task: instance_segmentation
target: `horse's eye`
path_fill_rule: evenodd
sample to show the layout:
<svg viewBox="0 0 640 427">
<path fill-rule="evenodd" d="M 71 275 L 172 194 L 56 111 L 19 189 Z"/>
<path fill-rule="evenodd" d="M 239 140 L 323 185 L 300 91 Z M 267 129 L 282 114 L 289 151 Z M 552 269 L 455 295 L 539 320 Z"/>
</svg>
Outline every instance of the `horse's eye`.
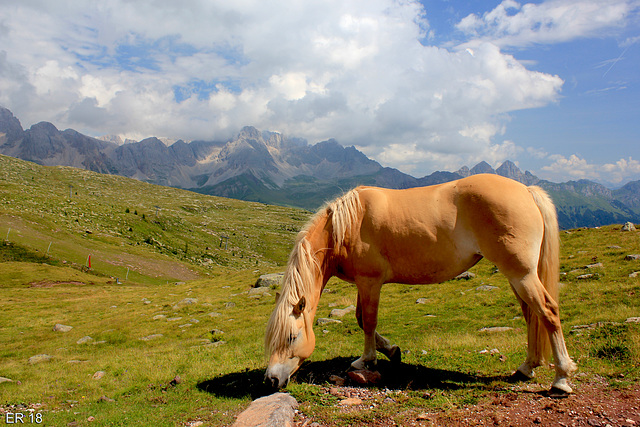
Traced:
<svg viewBox="0 0 640 427">
<path fill-rule="evenodd" d="M 288 343 L 289 345 L 291 344 L 297 339 L 297 335 L 291 334 L 290 334 L 288 339 Z"/>
</svg>

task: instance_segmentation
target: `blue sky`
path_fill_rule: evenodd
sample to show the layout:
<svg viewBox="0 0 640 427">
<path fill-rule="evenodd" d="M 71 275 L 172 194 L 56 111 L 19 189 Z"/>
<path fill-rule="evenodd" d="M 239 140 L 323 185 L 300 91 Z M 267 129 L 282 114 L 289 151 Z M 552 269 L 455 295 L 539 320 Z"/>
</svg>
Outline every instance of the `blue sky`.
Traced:
<svg viewBox="0 0 640 427">
<path fill-rule="evenodd" d="M 157 0 L 81 2 L 70 0 L 0 0 L 0 105 L 13 111 L 25 128 L 44 120 L 94 136 L 115 135 L 138 140 L 151 136 L 183 140 L 232 138 L 245 125 L 307 139 L 311 143 L 334 138 L 344 145 L 353 145 L 380 163 L 419 176 L 485 161 L 496 167 L 507 159 L 543 178 L 558 181 L 587 178 L 615 187 L 640 178 L 640 0 L 457 1 L 453 0 L 325 0 L 287 1 Z"/>
</svg>

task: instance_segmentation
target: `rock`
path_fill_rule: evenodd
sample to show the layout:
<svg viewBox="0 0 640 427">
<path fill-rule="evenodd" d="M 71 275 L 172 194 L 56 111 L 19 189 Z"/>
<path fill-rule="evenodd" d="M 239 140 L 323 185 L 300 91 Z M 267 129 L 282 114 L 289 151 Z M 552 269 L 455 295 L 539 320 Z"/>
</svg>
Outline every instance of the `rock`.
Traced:
<svg viewBox="0 0 640 427">
<path fill-rule="evenodd" d="M 171 322 L 178 321 L 182 319 L 182 317 L 171 317 L 166 319 L 168 320 L 166 321 Z"/>
<path fill-rule="evenodd" d="M 419 298 L 416 300 L 416 304 L 427 304 L 428 300 L 427 298 Z"/>
<path fill-rule="evenodd" d="M 12 382 L 14 381 L 10 379 L 5 377 L 0 377 L 0 384 L 3 383 L 8 382 Z"/>
<path fill-rule="evenodd" d="M 362 404 L 362 400 L 358 398 L 350 397 L 351 398 L 346 398 L 337 403 L 339 404 L 337 405 L 346 406 L 350 406 Z"/>
<path fill-rule="evenodd" d="M 144 341 L 149 341 L 163 337 L 163 334 L 154 334 L 147 336 L 138 339 Z"/>
<path fill-rule="evenodd" d="M 349 306 L 343 309 L 332 309 L 329 315 L 330 318 L 336 318 L 334 317 L 340 318 L 344 317 L 347 314 L 352 312 L 356 310 L 356 307 L 352 305 Z"/>
<path fill-rule="evenodd" d="M 207 314 L 207 316 L 212 317 L 218 317 L 222 314 L 215 312 L 211 312 Z"/>
<path fill-rule="evenodd" d="M 331 375 L 329 379 L 330 382 L 338 386 L 344 386 L 346 379 L 336 375 Z"/>
<path fill-rule="evenodd" d="M 53 357 L 53 356 L 45 354 L 39 354 L 29 358 L 28 361 L 29 364 L 35 364 L 43 362 L 50 361 Z"/>
<path fill-rule="evenodd" d="M 605 267 L 604 266 L 603 263 L 593 263 L 595 264 L 590 264 L 585 266 L 586 269 L 601 268 Z"/>
<path fill-rule="evenodd" d="M 228 302 L 226 303 L 225 304 L 225 308 L 232 308 L 236 307 L 236 303 L 234 302 Z"/>
<path fill-rule="evenodd" d="M 211 348 L 215 348 L 226 344 L 226 341 L 220 340 L 222 341 L 217 341 L 208 343 L 204 345 L 204 347 Z"/>
<path fill-rule="evenodd" d="M 455 277 L 456 280 L 469 280 L 476 277 L 477 276 L 473 273 L 468 271 L 466 271 Z"/>
<path fill-rule="evenodd" d="M 107 372 L 102 371 L 98 371 L 93 374 L 92 379 L 97 380 L 99 380 L 103 378 L 106 373 Z"/>
<path fill-rule="evenodd" d="M 491 291 L 496 289 L 500 289 L 498 287 L 490 285 L 481 285 L 476 288 L 476 291 Z"/>
<path fill-rule="evenodd" d="M 239 415 L 232 427 L 289 427 L 293 426 L 294 409 L 298 407 L 298 402 L 289 394 L 281 392 L 259 398 L 253 401 L 248 408 Z"/>
<path fill-rule="evenodd" d="M 191 305 L 195 305 L 198 303 L 198 299 L 194 298 L 185 298 L 173 306 L 173 310 L 179 310 L 187 306 Z"/>
<path fill-rule="evenodd" d="M 167 316 L 163 314 L 159 314 L 152 317 L 154 318 L 151 319 L 155 320 L 166 319 L 167 317 Z"/>
<path fill-rule="evenodd" d="M 625 323 L 640 323 L 640 317 L 630 317 L 625 320 Z"/>
<path fill-rule="evenodd" d="M 280 286 L 282 282 L 284 277 L 284 273 L 276 273 L 272 274 L 265 274 L 260 276 L 252 287 L 256 288 L 261 287 L 265 287 L 269 288 L 273 286 Z"/>
<path fill-rule="evenodd" d="M 633 272 L 629 274 L 629 278 L 638 278 L 636 277 L 640 276 L 640 272 L 636 271 L 637 272 Z"/>
<path fill-rule="evenodd" d="M 68 332 L 72 330 L 74 328 L 71 326 L 69 326 L 61 324 L 56 324 L 53 328 L 54 331 L 63 332 Z"/>
<path fill-rule="evenodd" d="M 514 329 L 511 327 L 484 327 L 480 329 L 479 332 L 505 332 Z"/>
<path fill-rule="evenodd" d="M 342 323 L 342 321 L 336 319 L 324 318 L 318 318 L 316 322 L 317 325 L 335 324 Z"/>
<path fill-rule="evenodd" d="M 93 341 L 93 338 L 89 336 L 85 336 L 81 338 L 75 343 L 80 344 L 85 344 L 89 342 Z"/>
<path fill-rule="evenodd" d="M 104 395 L 98 399 L 98 403 L 106 402 L 105 403 L 115 402 L 115 400 L 108 397 Z"/>
<path fill-rule="evenodd" d="M 625 255 L 625 260 L 640 260 L 640 254 L 631 254 L 626 256 Z"/>
<path fill-rule="evenodd" d="M 377 371 L 373 371 L 365 369 L 350 371 L 347 373 L 350 379 L 360 384 L 377 384 L 381 379 L 381 374 Z"/>
<path fill-rule="evenodd" d="M 595 277 L 595 274 L 584 274 L 576 277 L 576 279 L 581 280 L 583 280 L 590 279 Z"/>
<path fill-rule="evenodd" d="M 623 226 L 621 230 L 622 231 L 636 231 L 636 228 L 634 224 L 630 222 L 626 222 Z"/>
</svg>

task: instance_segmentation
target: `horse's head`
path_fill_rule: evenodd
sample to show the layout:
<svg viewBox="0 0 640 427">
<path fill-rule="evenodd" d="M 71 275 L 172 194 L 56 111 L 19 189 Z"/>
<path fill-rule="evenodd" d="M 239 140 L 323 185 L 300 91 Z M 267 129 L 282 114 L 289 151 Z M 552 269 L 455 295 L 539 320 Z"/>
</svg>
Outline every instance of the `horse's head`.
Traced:
<svg viewBox="0 0 640 427">
<path fill-rule="evenodd" d="M 268 324 L 265 342 L 269 357 L 269 362 L 265 376 L 265 382 L 273 388 L 281 388 L 287 385 L 290 377 L 300 366 L 304 360 L 310 356 L 315 347 L 315 336 L 313 330 L 314 309 L 308 305 L 303 295 L 294 306 L 287 302 L 284 298 L 280 298 Z"/>
</svg>

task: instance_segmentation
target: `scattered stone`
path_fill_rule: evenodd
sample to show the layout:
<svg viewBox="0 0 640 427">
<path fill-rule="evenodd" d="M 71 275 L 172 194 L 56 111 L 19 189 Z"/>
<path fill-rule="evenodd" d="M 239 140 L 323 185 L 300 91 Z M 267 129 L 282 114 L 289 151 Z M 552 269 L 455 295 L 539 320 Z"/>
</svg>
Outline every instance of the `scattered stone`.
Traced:
<svg viewBox="0 0 640 427">
<path fill-rule="evenodd" d="M 484 327 L 480 329 L 479 332 L 504 332 L 509 331 L 514 329 L 511 327 Z"/>
<path fill-rule="evenodd" d="M 169 383 L 169 385 L 174 387 L 177 385 L 182 383 L 183 382 L 182 378 L 178 375 L 176 375 Z"/>
<path fill-rule="evenodd" d="M 224 331 L 217 329 L 213 329 L 209 332 L 213 335 L 220 335 L 224 334 Z"/>
<path fill-rule="evenodd" d="M 29 364 L 35 364 L 49 361 L 54 358 L 53 357 L 53 356 L 45 354 L 39 354 L 29 358 L 28 361 Z"/>
<path fill-rule="evenodd" d="M 191 323 L 188 323 L 180 325 L 177 327 L 182 328 L 186 328 L 192 326 L 192 324 Z"/>
<path fill-rule="evenodd" d="M 163 336 L 163 334 L 154 334 L 147 336 L 138 339 L 144 341 L 149 341 L 164 337 Z"/>
<path fill-rule="evenodd" d="M 339 402 L 338 401 L 338 405 L 345 406 L 351 406 L 358 405 L 362 404 L 362 400 L 358 398 L 353 397 L 349 397 L 344 399 Z"/>
<path fill-rule="evenodd" d="M 426 298 L 419 298 L 416 300 L 416 304 L 426 304 L 428 303 L 428 299 Z"/>
<path fill-rule="evenodd" d="M 331 375 L 329 379 L 329 381 L 338 386 L 344 386 L 345 382 L 346 382 L 345 378 L 335 375 Z"/>
<path fill-rule="evenodd" d="M 182 319 L 182 317 L 171 317 L 166 319 L 168 320 L 166 321 L 171 322 L 178 321 Z"/>
<path fill-rule="evenodd" d="M 640 323 L 640 317 L 630 317 L 625 320 L 625 323 Z"/>
<path fill-rule="evenodd" d="M 477 276 L 473 273 L 468 271 L 466 271 L 455 277 L 456 280 L 469 280 L 474 278 Z"/>
<path fill-rule="evenodd" d="M 186 426 L 189 427 L 200 427 L 204 425 L 204 422 L 202 421 L 196 420 L 198 421 L 191 421 L 187 422 Z"/>
<path fill-rule="evenodd" d="M 625 256 L 625 260 L 629 260 L 627 261 L 634 260 L 640 260 L 640 254 L 632 254 Z"/>
<path fill-rule="evenodd" d="M 152 317 L 154 318 L 151 319 L 155 320 L 166 319 L 167 317 L 167 316 L 163 314 L 159 314 Z"/>
<path fill-rule="evenodd" d="M 342 323 L 342 321 L 336 319 L 324 318 L 318 318 L 316 322 L 316 324 L 320 326 L 322 325 L 331 324 L 335 324 Z"/>
<path fill-rule="evenodd" d="M 142 298 L 143 299 L 141 301 L 145 304 L 149 304 L 152 302 L 146 298 Z"/>
<path fill-rule="evenodd" d="M 636 229 L 635 225 L 631 222 L 626 222 L 623 226 L 621 230 L 622 231 L 636 231 Z"/>
<path fill-rule="evenodd" d="M 612 246 L 608 246 L 607 249 L 622 249 L 622 247 L 617 245 L 610 245 Z"/>
<path fill-rule="evenodd" d="M 225 308 L 232 308 L 236 307 L 236 303 L 234 302 L 228 302 L 226 303 L 225 304 Z"/>
<path fill-rule="evenodd" d="M 173 306 L 173 310 L 179 310 L 187 306 L 191 305 L 195 305 L 198 303 L 198 299 L 194 298 L 185 298 Z"/>
<path fill-rule="evenodd" d="M 88 336 L 85 336 L 81 338 L 75 343 L 80 344 L 85 344 L 90 342 L 94 340 L 92 337 Z"/>
<path fill-rule="evenodd" d="M 629 274 L 629 277 L 632 278 L 638 278 L 636 277 L 640 276 L 640 272 L 638 271 L 634 272 L 633 272 Z"/>
<path fill-rule="evenodd" d="M 265 274 L 260 276 L 257 280 L 253 286 L 254 288 L 263 287 L 269 288 L 273 286 L 280 286 L 282 282 L 284 277 L 284 273 L 275 273 L 273 274 Z"/>
<path fill-rule="evenodd" d="M 106 373 L 107 372 L 102 371 L 98 371 L 94 373 L 92 377 L 95 380 L 99 380 L 103 378 Z"/>
<path fill-rule="evenodd" d="M 247 409 L 238 416 L 232 427 L 255 427 L 260 426 L 285 427 L 289 427 L 293 426 L 294 409 L 298 407 L 298 402 L 290 395 L 286 393 L 274 393 L 254 400 Z"/>
<path fill-rule="evenodd" d="M 87 419 L 88 422 L 92 422 L 95 421 L 95 417 L 93 416 L 89 416 Z"/>
<path fill-rule="evenodd" d="M 218 317 L 222 314 L 215 312 L 211 312 L 207 314 L 207 316 L 212 317 Z"/>
<path fill-rule="evenodd" d="M 347 373 L 350 379 L 360 384 L 377 384 L 381 379 L 381 374 L 377 371 L 373 371 L 365 369 L 350 371 Z"/>
<path fill-rule="evenodd" d="M 576 279 L 580 280 L 584 280 L 591 279 L 595 277 L 595 274 L 594 274 L 588 273 L 590 274 L 585 274 L 577 276 Z"/>
<path fill-rule="evenodd" d="M 350 313 L 356 310 L 356 307 L 352 305 L 349 306 L 343 309 L 332 309 L 329 315 L 330 318 L 341 318 Z"/>
<path fill-rule="evenodd" d="M 71 326 L 69 326 L 61 324 L 56 324 L 53 328 L 54 331 L 61 332 L 68 332 L 72 330 L 74 328 Z"/>
<path fill-rule="evenodd" d="M 3 383 L 8 382 L 12 382 L 14 381 L 10 379 L 5 377 L 0 377 L 0 384 Z"/>
<path fill-rule="evenodd" d="M 496 289 L 500 289 L 498 287 L 490 285 L 481 285 L 476 288 L 476 291 L 491 291 Z"/>
<path fill-rule="evenodd" d="M 599 262 L 599 263 L 590 264 L 585 266 L 586 269 L 601 268 L 605 267 L 604 266 L 603 263 Z"/>
<path fill-rule="evenodd" d="M 104 395 L 98 399 L 98 403 L 108 403 L 115 402 L 115 400 Z"/>
</svg>

